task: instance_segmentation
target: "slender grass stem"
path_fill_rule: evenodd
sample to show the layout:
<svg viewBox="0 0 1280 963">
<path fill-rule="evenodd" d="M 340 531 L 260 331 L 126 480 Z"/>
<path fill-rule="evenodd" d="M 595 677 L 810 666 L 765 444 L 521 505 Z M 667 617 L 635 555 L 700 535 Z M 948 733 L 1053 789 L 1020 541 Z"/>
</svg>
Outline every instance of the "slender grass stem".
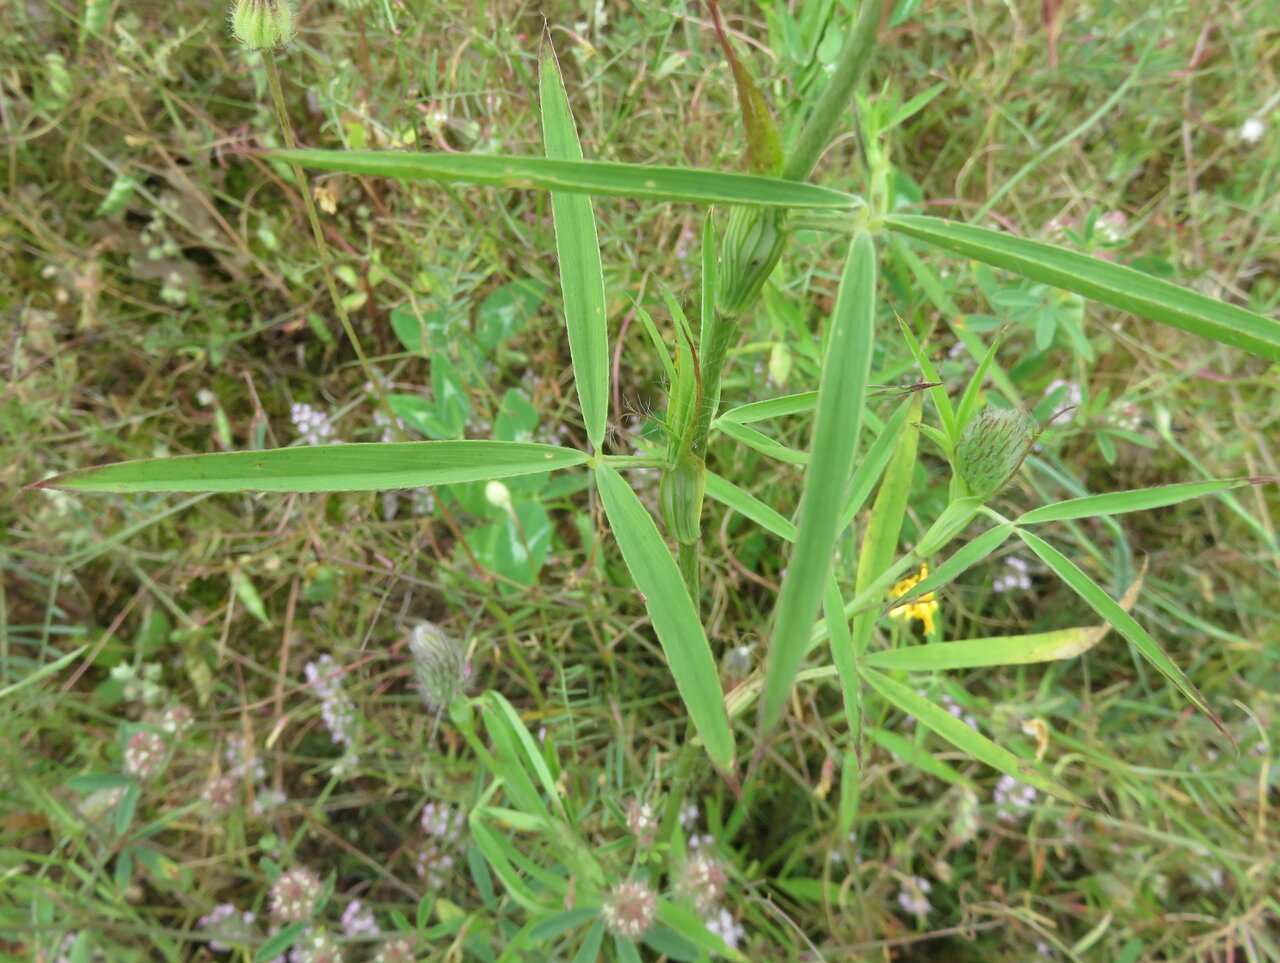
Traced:
<svg viewBox="0 0 1280 963">
<path fill-rule="evenodd" d="M 838 57 L 836 67 L 784 164 L 783 177 L 789 180 L 807 180 L 840 126 L 840 117 L 852 100 L 858 84 L 870 63 L 876 41 L 882 5 L 881 0 L 863 0 L 857 21 Z"/>
<path fill-rule="evenodd" d="M 398 418 L 390 405 L 380 378 L 376 376 L 362 348 L 347 311 L 342 301 L 331 266 L 331 256 L 307 181 L 300 165 L 291 166 L 309 221 L 327 288 L 336 313 L 361 367 L 389 418 L 392 429 L 400 441 L 408 440 Z M 262 52 L 277 118 L 288 149 L 296 149 L 297 143 L 285 103 L 274 51 L 268 48 Z"/>
</svg>

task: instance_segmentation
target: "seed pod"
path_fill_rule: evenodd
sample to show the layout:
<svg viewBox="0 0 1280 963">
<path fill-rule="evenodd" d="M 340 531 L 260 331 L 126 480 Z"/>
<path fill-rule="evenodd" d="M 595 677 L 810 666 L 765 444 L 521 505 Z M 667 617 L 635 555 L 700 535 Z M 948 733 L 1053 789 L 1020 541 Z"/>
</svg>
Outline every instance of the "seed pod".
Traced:
<svg viewBox="0 0 1280 963">
<path fill-rule="evenodd" d="M 462 646 L 433 623 L 423 622 L 414 628 L 408 641 L 414 672 L 424 702 L 431 711 L 441 711 L 462 693 L 471 671 Z"/>
<path fill-rule="evenodd" d="M 730 212 L 723 240 L 720 270 L 719 310 L 728 317 L 738 317 L 751 306 L 780 258 L 786 239 L 782 226 L 783 211 L 754 207 L 734 207 Z"/>
<path fill-rule="evenodd" d="M 693 455 L 685 455 L 673 466 L 664 471 L 660 485 L 660 503 L 668 530 L 681 544 L 695 544 L 700 537 L 702 505 L 705 493 L 705 465 L 701 459 Z"/>
<path fill-rule="evenodd" d="M 1033 420 L 1021 409 L 999 409 L 987 405 L 966 427 L 955 450 L 954 467 L 973 495 L 985 499 L 991 497 L 1003 488 L 1018 470 L 1038 434 Z"/>
<path fill-rule="evenodd" d="M 297 34 L 291 0 L 234 0 L 230 17 L 233 34 L 242 45 L 251 50 L 274 49 L 288 44 Z"/>
</svg>

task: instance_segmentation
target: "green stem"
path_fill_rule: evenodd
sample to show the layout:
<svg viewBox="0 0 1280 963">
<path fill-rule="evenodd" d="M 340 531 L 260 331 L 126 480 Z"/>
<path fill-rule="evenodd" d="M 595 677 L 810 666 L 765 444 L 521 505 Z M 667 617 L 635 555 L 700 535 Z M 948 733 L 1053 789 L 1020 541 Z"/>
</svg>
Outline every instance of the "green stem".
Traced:
<svg viewBox="0 0 1280 963">
<path fill-rule="evenodd" d="M 407 440 L 398 418 L 391 407 L 380 379 L 376 376 L 363 351 L 347 311 L 342 301 L 331 267 L 331 256 L 305 176 L 300 166 L 291 165 L 296 184 L 302 196 L 307 217 L 310 224 L 326 285 L 336 313 L 368 381 L 372 386 L 382 407 L 389 417 L 392 430 L 400 441 Z M 287 147 L 292 150 L 298 146 L 286 107 L 280 78 L 273 50 L 267 49 L 262 52 L 277 118 Z"/>
<path fill-rule="evenodd" d="M 852 31 L 839 55 L 836 67 L 795 144 L 786 159 L 783 172 L 784 179 L 800 181 L 808 178 L 839 128 L 841 116 L 853 99 L 858 84 L 870 63 L 877 36 L 882 4 L 879 0 L 863 0 L 860 12 Z"/>
<path fill-rule="evenodd" d="M 697 543 L 678 542 L 678 565 L 688 593 L 696 609 L 699 608 L 700 585 L 699 574 L 699 552 Z"/>
<path fill-rule="evenodd" d="M 708 441 L 710 425 L 718 411 L 723 375 L 726 367 L 729 348 L 736 342 L 739 334 L 738 319 L 725 316 L 717 309 L 712 316 L 709 330 L 702 331 L 700 337 L 700 364 L 702 387 L 702 399 L 692 435 L 690 450 L 700 458 L 704 458 Z"/>
</svg>

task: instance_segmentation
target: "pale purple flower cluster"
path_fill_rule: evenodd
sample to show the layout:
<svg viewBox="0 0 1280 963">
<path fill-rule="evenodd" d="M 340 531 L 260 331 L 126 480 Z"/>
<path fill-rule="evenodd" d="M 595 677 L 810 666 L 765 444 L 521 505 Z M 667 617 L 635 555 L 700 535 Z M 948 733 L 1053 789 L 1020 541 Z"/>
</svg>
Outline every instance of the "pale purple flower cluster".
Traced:
<svg viewBox="0 0 1280 963">
<path fill-rule="evenodd" d="M 198 926 L 205 934 L 209 948 L 214 952 L 230 952 L 236 947 L 231 944 L 243 945 L 251 939 L 253 924 L 256 918 L 252 911 L 240 911 L 234 904 L 224 903 L 216 906 L 198 921 Z"/>
<path fill-rule="evenodd" d="M 362 902 L 358 899 L 352 901 L 344 910 L 341 919 L 344 932 L 348 937 L 377 936 L 381 932 L 372 911 L 363 906 Z"/>
<path fill-rule="evenodd" d="M 909 878 L 898 895 L 899 906 L 906 912 L 919 916 L 927 915 L 931 911 L 932 907 L 927 895 L 932 891 L 932 884 L 925 878 L 914 876 Z"/>
<path fill-rule="evenodd" d="M 995 592 L 1005 592 L 1017 590 L 1029 590 L 1032 586 L 1028 563 L 1016 556 L 1011 555 L 1005 558 L 1006 571 L 993 580 L 992 587 Z"/>
<path fill-rule="evenodd" d="M 1038 795 L 1036 789 L 1019 781 L 1008 775 L 1003 775 L 998 782 L 994 794 L 994 801 L 997 807 L 997 817 L 1003 821 L 1013 821 L 1024 811 L 1032 806 Z"/>
<path fill-rule="evenodd" d="M 745 929 L 726 908 L 720 908 L 713 916 L 705 921 L 705 925 L 708 930 L 719 937 L 730 949 L 737 950 L 740 944 L 746 937 Z"/>
<path fill-rule="evenodd" d="M 321 700 L 321 717 L 331 736 L 333 742 L 343 746 L 348 756 L 354 757 L 356 711 L 353 703 L 342 687 L 341 681 L 345 671 L 330 655 L 326 654 L 313 662 L 308 662 L 304 668 L 306 679 Z"/>
<path fill-rule="evenodd" d="M 1076 409 L 1080 404 L 1083 396 L 1081 386 L 1077 383 L 1055 378 L 1046 389 L 1046 398 L 1059 393 L 1059 397 L 1054 406 L 1056 414 L 1050 420 L 1049 424 L 1057 424 L 1069 422 L 1076 414 Z"/>
<path fill-rule="evenodd" d="M 424 808 L 421 818 L 422 828 L 428 837 L 418 855 L 416 869 L 419 876 L 427 880 L 430 885 L 437 887 L 443 886 L 454 865 L 453 851 L 458 848 L 462 829 L 462 816 L 455 809 L 443 803 L 429 802 Z"/>
<path fill-rule="evenodd" d="M 290 416 L 295 429 L 306 444 L 314 446 L 330 443 L 336 432 L 336 427 L 328 414 L 310 404 L 298 402 L 291 405 Z"/>
<path fill-rule="evenodd" d="M 678 817 L 681 827 L 687 832 L 693 830 L 696 826 L 699 816 L 699 809 L 696 803 L 690 802 L 686 802 L 681 806 Z"/>
</svg>

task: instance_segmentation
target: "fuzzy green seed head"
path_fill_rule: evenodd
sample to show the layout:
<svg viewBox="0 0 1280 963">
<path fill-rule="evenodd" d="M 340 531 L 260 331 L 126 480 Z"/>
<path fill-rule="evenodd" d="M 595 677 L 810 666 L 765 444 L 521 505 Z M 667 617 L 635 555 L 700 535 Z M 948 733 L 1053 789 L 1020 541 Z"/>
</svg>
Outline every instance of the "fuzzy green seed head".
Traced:
<svg viewBox="0 0 1280 963">
<path fill-rule="evenodd" d="M 966 427 L 955 450 L 955 468 L 973 495 L 986 499 L 1000 491 L 1016 473 L 1035 440 L 1037 432 L 1033 420 L 1022 410 L 999 409 L 988 405 Z"/>
<path fill-rule="evenodd" d="M 730 212 L 723 240 L 720 270 L 719 310 L 728 317 L 738 317 L 751 306 L 780 258 L 786 239 L 782 224 L 783 211 L 754 207 L 733 207 Z"/>
<path fill-rule="evenodd" d="M 240 43 L 249 50 L 275 49 L 289 43 L 297 33 L 291 0 L 234 0 L 230 17 L 233 34 Z"/>
<path fill-rule="evenodd" d="M 415 627 L 407 641 L 412 660 L 414 673 L 424 703 L 431 711 L 442 711 L 457 697 L 462 694 L 471 673 L 471 669 L 462 646 L 434 623 L 424 622 Z"/>
</svg>

